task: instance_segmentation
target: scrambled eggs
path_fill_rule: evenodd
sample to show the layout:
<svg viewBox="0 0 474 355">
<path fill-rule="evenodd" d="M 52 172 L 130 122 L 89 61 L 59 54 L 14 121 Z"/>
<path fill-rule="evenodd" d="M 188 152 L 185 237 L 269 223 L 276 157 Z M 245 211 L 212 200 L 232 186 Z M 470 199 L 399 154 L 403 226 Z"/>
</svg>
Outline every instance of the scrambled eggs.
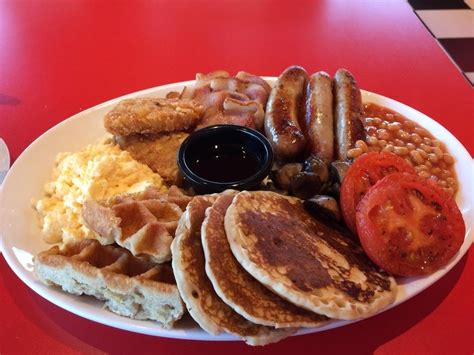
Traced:
<svg viewBox="0 0 474 355">
<path fill-rule="evenodd" d="M 75 153 L 62 153 L 58 154 L 52 176 L 52 181 L 45 185 L 46 197 L 37 201 L 34 205 L 39 214 L 44 240 L 49 243 L 65 242 L 70 239 L 94 238 L 94 233 L 84 225 L 81 212 L 83 203 L 88 199 L 101 200 L 106 200 L 118 194 L 127 193 L 134 193 L 142 191 L 149 186 L 154 186 L 165 189 L 162 178 L 147 166 L 134 160 L 129 153 L 110 143 L 103 142 L 95 145 L 90 145 Z"/>
</svg>

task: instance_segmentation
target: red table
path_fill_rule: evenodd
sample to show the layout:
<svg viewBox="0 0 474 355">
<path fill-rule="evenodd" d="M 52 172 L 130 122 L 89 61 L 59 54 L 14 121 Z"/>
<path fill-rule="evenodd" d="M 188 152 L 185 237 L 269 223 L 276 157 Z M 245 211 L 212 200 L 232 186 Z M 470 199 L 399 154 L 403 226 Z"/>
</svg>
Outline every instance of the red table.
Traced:
<svg viewBox="0 0 474 355">
<path fill-rule="evenodd" d="M 269 1 L 122 1 L 118 2 L 78 1 L 12 1 L 0 1 L 0 135 L 7 143 L 14 160 L 40 134 L 72 114 L 111 98 L 137 90 L 172 82 L 192 79 L 196 73 L 222 68 L 232 72 L 242 69 L 261 75 L 277 75 L 290 64 L 300 64 L 310 72 L 323 69 L 333 74 L 338 67 L 346 67 L 354 73 L 361 87 L 401 101 L 425 113 L 445 126 L 473 153 L 472 127 L 474 91 L 404 1 L 337 1 L 325 2 Z M 264 348 L 250 348 L 239 342 L 196 342 L 159 338 L 125 332 L 84 320 L 49 303 L 22 284 L 0 256 L 0 353 L 154 353 L 171 354 L 200 353 L 239 354 L 244 352 L 286 354 L 312 353 L 445 354 L 472 354 L 474 350 L 472 335 L 474 329 L 472 293 L 474 258 L 471 250 L 457 266 L 435 285 L 399 307 L 359 323 L 326 332 L 291 338 Z"/>
</svg>

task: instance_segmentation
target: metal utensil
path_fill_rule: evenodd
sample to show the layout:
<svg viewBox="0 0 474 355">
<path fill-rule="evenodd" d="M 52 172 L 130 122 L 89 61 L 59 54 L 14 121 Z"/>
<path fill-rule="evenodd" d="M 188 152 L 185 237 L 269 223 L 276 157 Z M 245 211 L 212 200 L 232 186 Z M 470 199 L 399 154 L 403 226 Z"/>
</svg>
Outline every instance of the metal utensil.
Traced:
<svg viewBox="0 0 474 355">
<path fill-rule="evenodd" d="M 1 185 L 9 169 L 10 165 L 10 156 L 9 151 L 6 144 L 2 138 L 0 138 L 0 185 Z"/>
</svg>

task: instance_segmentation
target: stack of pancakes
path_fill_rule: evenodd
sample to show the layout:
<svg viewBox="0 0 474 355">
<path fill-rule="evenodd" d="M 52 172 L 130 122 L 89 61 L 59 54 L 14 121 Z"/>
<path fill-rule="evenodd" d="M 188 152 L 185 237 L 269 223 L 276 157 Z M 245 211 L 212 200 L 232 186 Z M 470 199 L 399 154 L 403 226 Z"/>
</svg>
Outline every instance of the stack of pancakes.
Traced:
<svg viewBox="0 0 474 355">
<path fill-rule="evenodd" d="M 396 283 L 394 279 L 377 268 L 366 256 L 361 248 L 339 231 L 319 221 L 307 213 L 299 199 L 284 196 L 271 192 L 227 191 L 221 194 L 197 196 L 189 203 L 178 224 L 176 235 L 171 247 L 173 271 L 180 294 L 191 316 L 204 330 L 215 335 L 225 331 L 240 337 L 249 345 L 262 345 L 277 341 L 296 332 L 299 327 L 316 327 L 327 323 L 331 319 L 358 319 L 375 313 L 394 301 L 396 294 Z"/>
</svg>

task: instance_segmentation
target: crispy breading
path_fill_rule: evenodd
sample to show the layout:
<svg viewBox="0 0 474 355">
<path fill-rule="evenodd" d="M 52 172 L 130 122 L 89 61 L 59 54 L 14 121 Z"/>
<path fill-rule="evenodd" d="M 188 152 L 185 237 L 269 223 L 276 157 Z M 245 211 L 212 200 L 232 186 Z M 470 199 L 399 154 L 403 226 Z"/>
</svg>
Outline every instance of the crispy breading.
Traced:
<svg viewBox="0 0 474 355">
<path fill-rule="evenodd" d="M 180 185 L 182 179 L 179 173 L 177 162 L 177 154 L 181 144 L 189 134 L 182 132 L 174 132 L 172 133 L 151 137 L 139 135 L 134 135 L 126 137 L 120 136 L 115 136 L 115 141 L 119 144 L 120 148 L 129 152 L 134 159 L 150 167 L 153 171 L 157 173 L 169 184 Z"/>
<path fill-rule="evenodd" d="M 195 126 L 203 114 L 203 107 L 197 101 L 184 99 L 145 98 L 127 99 L 122 101 L 104 116 L 104 127 L 110 134 L 126 136 L 133 134 L 155 134 L 167 132 L 180 131 L 189 129 Z"/>
</svg>

